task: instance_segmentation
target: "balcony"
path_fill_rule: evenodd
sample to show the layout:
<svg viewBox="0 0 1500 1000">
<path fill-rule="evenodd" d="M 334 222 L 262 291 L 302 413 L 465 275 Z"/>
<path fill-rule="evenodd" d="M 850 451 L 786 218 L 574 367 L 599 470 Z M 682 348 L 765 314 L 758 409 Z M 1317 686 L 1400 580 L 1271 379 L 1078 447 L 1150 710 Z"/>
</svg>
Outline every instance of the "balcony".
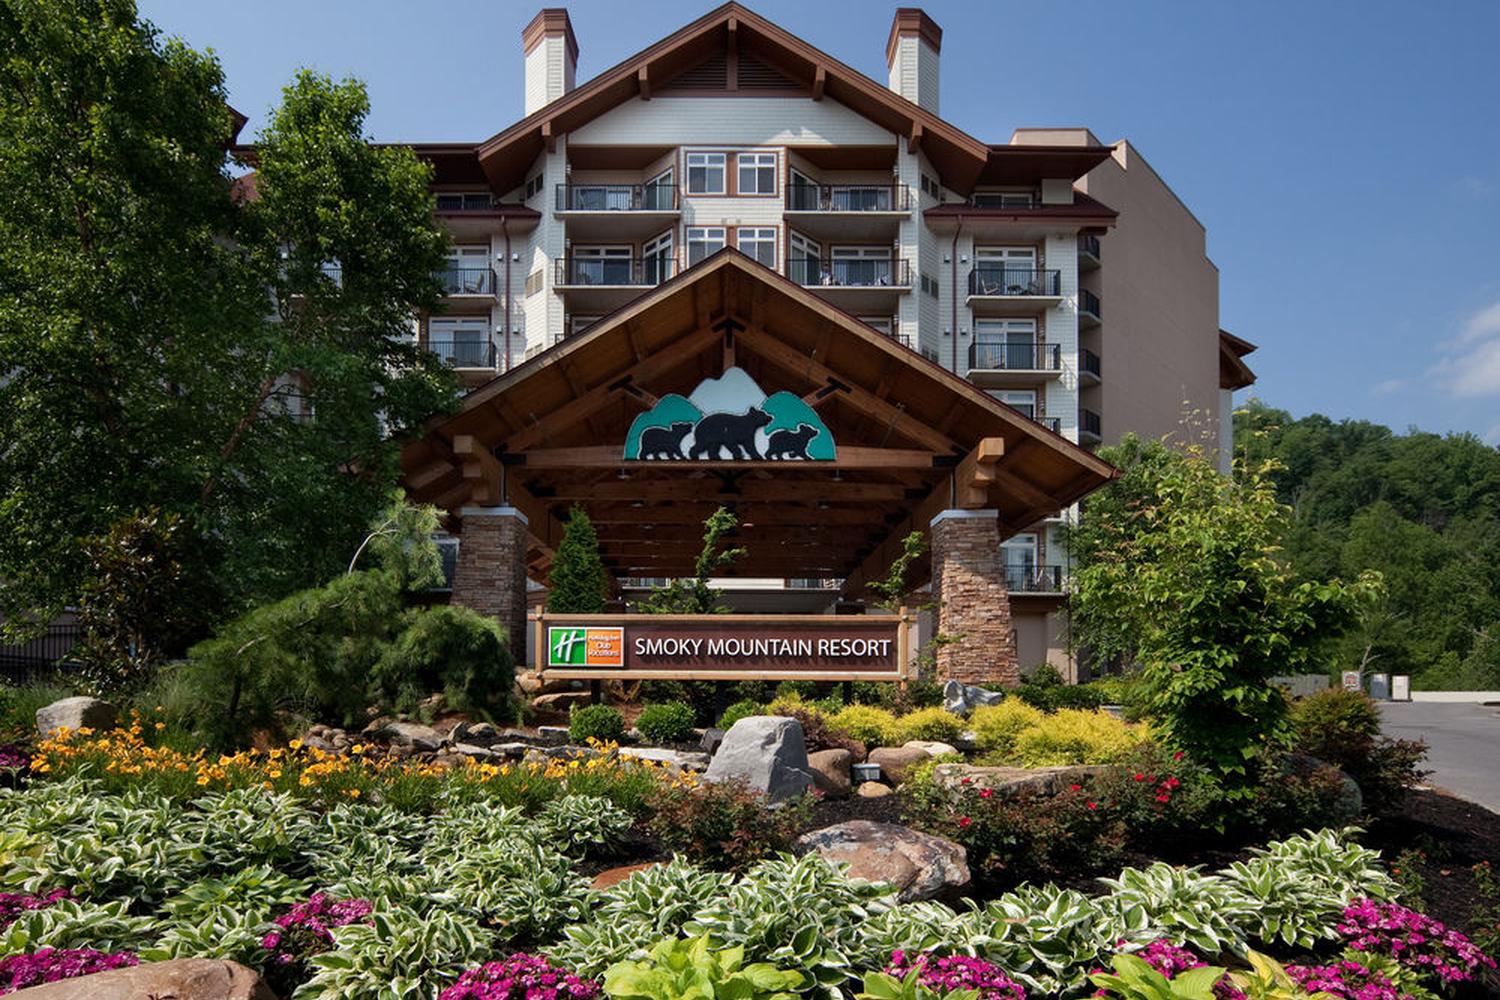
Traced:
<svg viewBox="0 0 1500 1000">
<path fill-rule="evenodd" d="M 1052 594 L 1059 595 L 1064 593 L 1064 568 L 1059 565 L 1048 565 L 1038 566 L 1021 564 L 1005 566 L 1007 589 L 1014 594 Z"/>
<path fill-rule="evenodd" d="M 893 239 L 899 231 L 900 220 L 908 216 L 911 208 L 910 189 L 901 184 L 825 184 L 793 183 L 786 186 L 785 195 L 785 214 L 800 230 L 824 240 L 866 240 Z"/>
<path fill-rule="evenodd" d="M 1102 442 L 1102 424 L 1100 416 L 1097 412 L 1081 408 L 1079 412 L 1079 442 L 1083 444 L 1097 444 Z"/>
<path fill-rule="evenodd" d="M 1078 266 L 1080 271 L 1094 270 L 1101 266 L 1101 257 L 1100 242 L 1098 236 L 1090 234 L 1079 234 L 1078 239 Z"/>
<path fill-rule="evenodd" d="M 1086 348 L 1081 348 L 1079 355 L 1079 381 L 1081 386 L 1098 385 L 1102 383 L 1102 369 L 1101 360 L 1098 354 Z"/>
<path fill-rule="evenodd" d="M 912 280 L 910 262 L 903 258 L 817 258 L 796 255 L 788 261 L 787 274 L 790 279 L 853 313 L 896 313 L 899 296 L 910 292 Z"/>
<path fill-rule="evenodd" d="M 555 209 L 558 216 L 568 221 L 568 237 L 573 240 L 640 239 L 656 235 L 664 228 L 675 223 L 680 214 L 679 186 L 669 183 L 636 184 L 572 183 L 556 185 Z"/>
<path fill-rule="evenodd" d="M 1061 434 L 1061 421 L 1059 417 L 1043 416 L 1035 416 L 1031 418 L 1036 422 L 1041 424 L 1049 430 L 1057 434 Z"/>
<path fill-rule="evenodd" d="M 555 261 L 555 289 L 566 295 L 570 313 L 582 315 L 603 315 L 623 305 L 644 291 L 670 279 L 677 273 L 677 260 L 668 256 L 634 257 L 601 257 L 571 256 Z"/>
<path fill-rule="evenodd" d="M 969 273 L 967 304 L 976 315 L 999 316 L 1024 315 L 1039 315 L 1061 303 L 1060 274 L 1058 270 L 1039 270 L 1011 267 L 998 264 L 976 264 Z"/>
<path fill-rule="evenodd" d="M 492 337 L 488 333 L 452 332 L 429 333 L 426 342 L 426 349 L 437 355 L 450 367 L 458 370 L 479 369 L 490 371 L 495 370 L 498 353 Z"/>
<path fill-rule="evenodd" d="M 1080 329 L 1098 327 L 1102 322 L 1101 302 L 1097 294 L 1081 288 L 1078 299 L 1078 325 Z"/>
<path fill-rule="evenodd" d="M 496 302 L 497 284 L 494 272 L 491 268 L 450 267 L 437 271 L 434 275 L 441 285 L 446 302 L 447 311 L 454 313 L 473 312 L 486 312 Z"/>
<path fill-rule="evenodd" d="M 1015 344 L 975 342 L 969 348 L 967 377 L 977 385 L 987 388 L 1001 388 L 1036 384 L 1037 380 L 1060 377 L 1062 367 L 1060 346 L 1055 344 Z"/>
</svg>

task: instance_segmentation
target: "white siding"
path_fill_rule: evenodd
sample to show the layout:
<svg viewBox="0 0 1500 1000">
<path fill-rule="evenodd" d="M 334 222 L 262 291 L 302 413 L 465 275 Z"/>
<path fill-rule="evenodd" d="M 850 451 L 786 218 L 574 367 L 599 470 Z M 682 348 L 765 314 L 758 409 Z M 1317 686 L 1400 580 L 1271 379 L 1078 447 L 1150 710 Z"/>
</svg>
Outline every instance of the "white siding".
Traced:
<svg viewBox="0 0 1500 1000">
<path fill-rule="evenodd" d="M 574 144 L 778 146 L 782 145 L 871 145 L 895 142 L 894 135 L 829 98 L 816 102 L 808 98 L 684 98 L 654 97 L 648 101 L 629 101 L 570 134 Z"/>
<path fill-rule="evenodd" d="M 562 96 L 574 87 L 574 66 L 569 56 L 565 38 L 560 35 L 551 35 L 543 38 L 525 57 L 524 70 L 524 113 L 528 115 Z"/>
</svg>

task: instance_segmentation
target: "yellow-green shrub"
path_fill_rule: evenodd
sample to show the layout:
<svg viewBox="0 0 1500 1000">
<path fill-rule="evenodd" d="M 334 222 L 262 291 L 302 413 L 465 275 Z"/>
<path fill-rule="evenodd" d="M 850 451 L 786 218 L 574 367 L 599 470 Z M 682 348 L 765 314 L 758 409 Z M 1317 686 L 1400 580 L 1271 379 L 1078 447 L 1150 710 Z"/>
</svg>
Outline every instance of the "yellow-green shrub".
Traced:
<svg viewBox="0 0 1500 1000">
<path fill-rule="evenodd" d="M 822 717 L 823 713 L 817 704 L 806 700 L 795 694 L 779 695 L 771 701 L 767 707 L 766 714 L 774 716 L 791 715 L 795 713 L 809 713 L 815 716 Z"/>
<path fill-rule="evenodd" d="M 976 742 L 980 749 L 1007 754 L 1013 752 L 1016 738 L 1021 732 L 1038 724 L 1046 717 L 1044 712 L 1018 699 L 1009 698 L 997 705 L 977 707 L 972 713 L 970 724 L 976 735 Z"/>
<path fill-rule="evenodd" d="M 1105 712 L 1073 709 L 1062 709 L 1023 730 L 1014 739 L 1014 757 L 1024 766 L 1113 763 L 1144 740 L 1144 734 L 1141 730 Z"/>
<path fill-rule="evenodd" d="M 899 721 L 892 712 L 878 707 L 862 705 L 850 705 L 833 715 L 829 721 L 834 728 L 863 743 L 870 748 L 889 745 L 894 741 L 899 731 Z"/>
<path fill-rule="evenodd" d="M 939 707 L 929 707 L 912 712 L 898 718 L 894 742 L 901 743 L 913 740 L 950 742 L 957 738 L 964 728 L 963 719 Z"/>
</svg>

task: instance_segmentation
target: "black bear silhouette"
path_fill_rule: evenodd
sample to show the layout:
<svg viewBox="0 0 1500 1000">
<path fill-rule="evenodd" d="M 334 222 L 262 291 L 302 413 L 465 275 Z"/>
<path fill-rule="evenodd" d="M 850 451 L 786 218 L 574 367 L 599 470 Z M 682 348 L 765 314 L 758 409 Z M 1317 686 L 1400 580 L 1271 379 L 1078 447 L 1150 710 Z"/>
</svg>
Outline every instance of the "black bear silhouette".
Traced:
<svg viewBox="0 0 1500 1000">
<path fill-rule="evenodd" d="M 766 455 L 767 459 L 808 459 L 807 446 L 819 433 L 818 427 L 807 423 L 800 423 L 796 430 L 780 429 L 770 434 Z"/>
<path fill-rule="evenodd" d="M 759 408 L 753 407 L 743 415 L 716 413 L 705 416 L 698 422 L 694 431 L 694 443 L 690 451 L 690 458 L 719 459 L 721 450 L 727 451 L 729 458 L 760 460 L 761 456 L 755 444 L 755 431 L 771 422 L 771 416 Z"/>
<path fill-rule="evenodd" d="M 693 428 L 692 422 L 672 422 L 668 427 L 651 427 L 644 429 L 641 435 L 638 458 L 642 460 L 659 459 L 684 459 L 681 446 L 684 438 Z"/>
</svg>

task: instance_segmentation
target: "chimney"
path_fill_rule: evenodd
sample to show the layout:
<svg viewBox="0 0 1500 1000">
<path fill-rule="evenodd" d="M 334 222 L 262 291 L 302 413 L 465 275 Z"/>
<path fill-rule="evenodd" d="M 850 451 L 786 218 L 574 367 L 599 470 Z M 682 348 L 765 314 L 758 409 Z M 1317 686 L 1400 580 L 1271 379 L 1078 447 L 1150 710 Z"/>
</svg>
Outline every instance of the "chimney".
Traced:
<svg viewBox="0 0 1500 1000">
<path fill-rule="evenodd" d="M 543 8 L 522 31 L 525 72 L 524 113 L 528 115 L 563 96 L 574 88 L 578 53 L 578 45 L 566 8 Z"/>
<path fill-rule="evenodd" d="M 887 45 L 889 76 L 888 88 L 936 115 L 939 111 L 939 56 L 943 30 L 920 8 L 903 7 L 896 10 Z"/>
</svg>

